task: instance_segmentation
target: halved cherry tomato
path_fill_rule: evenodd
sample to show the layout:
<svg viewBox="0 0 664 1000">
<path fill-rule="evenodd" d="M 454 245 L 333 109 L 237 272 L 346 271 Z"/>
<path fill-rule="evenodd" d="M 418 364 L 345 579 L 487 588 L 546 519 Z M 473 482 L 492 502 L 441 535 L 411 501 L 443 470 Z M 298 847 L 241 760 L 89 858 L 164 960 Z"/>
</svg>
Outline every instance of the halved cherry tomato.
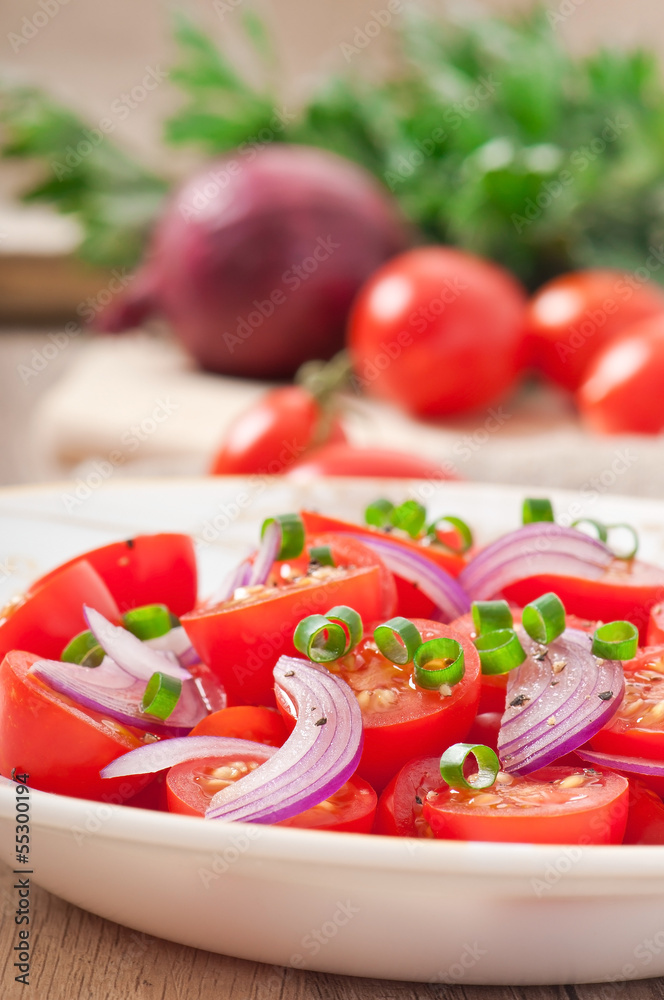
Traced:
<svg viewBox="0 0 664 1000">
<path fill-rule="evenodd" d="M 422 689 L 414 683 L 412 661 L 404 666 L 393 664 L 377 650 L 372 636 L 373 626 L 367 628 L 367 635 L 351 653 L 326 665 L 330 672 L 346 681 L 355 693 L 362 711 L 364 730 L 364 746 L 358 771 L 377 791 L 381 790 L 408 760 L 419 754 L 440 753 L 448 746 L 464 738 L 475 716 L 479 695 L 479 657 L 472 643 L 448 626 L 435 622 L 413 619 L 424 641 L 444 636 L 456 639 L 463 647 L 465 658 L 465 673 L 463 678 L 446 693 Z M 289 706 L 277 695 L 277 704 L 289 724 L 293 724 Z"/>
<path fill-rule="evenodd" d="M 603 772 L 553 765 L 523 776 L 500 772 L 494 786 L 484 790 L 450 788 L 446 786 L 427 794 L 423 806 L 423 814 L 436 838 L 502 842 L 582 844 L 619 844 L 623 837 L 627 818 L 628 784 L 626 779 L 609 771 Z"/>
<path fill-rule="evenodd" d="M 306 573 L 311 557 L 311 550 L 316 547 L 328 547 L 335 566 L 351 567 L 355 568 L 372 566 L 379 567 L 382 595 L 380 617 L 391 618 L 397 611 L 397 590 L 394 576 L 387 568 L 381 558 L 358 538 L 351 535 L 333 531 L 320 534 L 307 535 L 303 555 L 297 560 L 288 560 L 286 564 L 297 569 L 302 573 Z M 283 563 L 277 563 L 274 568 L 283 573 Z"/>
<path fill-rule="evenodd" d="M 608 724 L 591 738 L 590 743 L 594 750 L 613 755 L 644 758 L 660 761 L 664 760 L 664 646 L 643 649 L 635 659 L 624 664 L 625 680 L 625 694 L 617 711 Z M 642 780 L 652 788 L 651 780 L 643 775 Z M 664 779 L 659 779 L 663 793 Z"/>
<path fill-rule="evenodd" d="M 166 783 L 167 806 L 169 811 L 189 815 L 204 816 L 212 798 L 218 791 L 244 776 L 267 761 L 273 754 L 273 748 L 257 746 L 244 751 L 240 754 L 218 755 L 202 759 L 183 762 L 172 767 L 167 772 Z"/>
<path fill-rule="evenodd" d="M 287 471 L 287 476 L 298 481 L 305 481 L 322 476 L 344 476 L 387 477 L 432 480 L 436 481 L 455 479 L 459 478 L 447 464 L 437 465 L 432 461 L 415 454 L 390 449 L 357 447 L 347 443 L 331 443 L 310 451 Z"/>
<path fill-rule="evenodd" d="M 628 844 L 655 845 L 664 845 L 664 803 L 658 795 L 640 781 L 629 778 L 629 804 L 626 828 L 623 843 Z"/>
<path fill-rule="evenodd" d="M 230 704 L 275 705 L 272 668 L 282 654 L 297 656 L 292 637 L 297 624 L 305 617 L 312 614 L 323 614 L 333 606 L 342 604 L 355 608 L 364 620 L 373 620 L 380 616 L 383 599 L 382 571 L 377 565 L 359 568 L 321 567 L 309 575 L 298 580 L 283 580 L 280 586 L 267 586 L 239 600 L 230 600 L 209 608 L 201 607 L 182 617 L 182 624 L 201 658 L 217 676 L 226 689 Z"/>
<path fill-rule="evenodd" d="M 172 767 L 168 772 L 166 782 L 168 806 L 169 811 L 191 815 L 204 815 L 211 799 L 216 792 L 239 779 L 269 759 L 271 754 L 256 748 L 240 754 L 186 762 Z M 276 824 L 280 826 L 333 830 L 340 832 L 371 832 L 376 808 L 377 796 L 371 787 L 358 776 L 353 776 L 335 793 L 323 802 Z"/>
<path fill-rule="evenodd" d="M 378 796 L 369 783 L 356 774 L 349 779 L 340 789 L 323 802 L 289 819 L 284 820 L 276 825 L 312 829 L 322 829 L 340 832 L 371 833 L 374 823 Z"/>
<path fill-rule="evenodd" d="M 389 538 L 391 542 L 409 551 L 415 551 L 455 577 L 459 575 L 466 564 L 464 556 L 452 553 L 437 545 L 425 544 L 418 540 L 409 538 L 402 534 L 390 533 Z M 361 540 L 365 536 L 369 539 L 374 535 L 385 538 L 385 533 L 375 528 L 365 525 L 360 525 L 306 510 L 301 513 L 307 532 L 314 534 L 325 532 L 343 533 L 353 535 Z M 397 609 L 399 614 L 409 618 L 415 617 L 430 618 L 434 609 L 434 603 L 413 584 L 394 573 L 397 592 Z"/>
<path fill-rule="evenodd" d="M 526 313 L 526 342 L 533 364 L 559 385 L 571 390 L 578 389 L 594 356 L 608 343 L 637 321 L 664 312 L 664 294 L 659 286 L 653 283 L 638 283 L 633 275 L 609 270 L 586 270 L 560 275 L 540 288 L 530 301 Z"/>
<path fill-rule="evenodd" d="M 15 650 L 5 656 L 0 667 L 0 773 L 10 778 L 13 770 L 28 773 L 30 787 L 69 796 L 75 796 L 110 802 L 126 801 L 152 781 L 152 774 L 108 779 L 100 778 L 100 770 L 117 757 L 156 738 L 143 732 L 126 727 L 90 709 L 79 706 L 66 696 L 54 691 L 42 682 L 28 674 L 29 669 L 40 657 L 34 654 Z"/>
<path fill-rule="evenodd" d="M 503 594 L 507 599 L 523 606 L 546 592 L 553 591 L 559 596 L 567 611 L 584 619 L 602 621 L 629 620 L 638 627 L 642 642 L 645 641 L 650 609 L 664 597 L 664 569 L 636 560 L 621 560 L 615 559 L 599 579 L 587 579 L 579 577 L 543 575 L 522 580 L 505 588 Z"/>
<path fill-rule="evenodd" d="M 347 437 L 338 418 L 327 414 L 313 394 L 301 385 L 288 385 L 271 390 L 235 419 L 227 431 L 222 445 L 214 457 L 210 471 L 212 475 L 261 473 L 282 474 L 314 446 L 328 442 L 345 442 Z"/>
<path fill-rule="evenodd" d="M 152 535 L 140 535 L 95 549 L 76 557 L 44 575 L 31 585 L 30 594 L 63 570 L 81 561 L 90 563 L 105 583 L 122 612 L 132 608 L 154 603 L 164 603 L 177 617 L 193 608 L 196 600 L 197 584 L 197 570 L 193 542 L 190 536 L 178 533 L 160 533 Z"/>
<path fill-rule="evenodd" d="M 288 732 L 280 714 L 276 709 L 256 706 L 243 706 L 239 705 L 225 708 L 210 714 L 200 721 L 191 731 L 190 736 L 209 735 L 238 738 L 270 746 L 279 747 L 287 740 Z"/>
<path fill-rule="evenodd" d="M 377 808 L 373 833 L 384 835 L 430 838 L 434 835 L 422 814 L 423 803 L 427 793 L 440 787 L 441 782 L 440 767 L 440 755 L 436 756 L 419 757 L 407 762 L 389 783 L 380 796 Z"/>
<path fill-rule="evenodd" d="M 120 619 L 120 611 L 107 586 L 98 573 L 87 560 L 78 560 L 58 568 L 32 586 L 27 594 L 13 601 L 0 612 L 0 658 L 13 649 L 28 649 L 43 658 L 59 659 L 63 650 L 73 636 L 87 628 L 83 613 L 83 604 L 93 608 L 115 623 Z"/>
</svg>

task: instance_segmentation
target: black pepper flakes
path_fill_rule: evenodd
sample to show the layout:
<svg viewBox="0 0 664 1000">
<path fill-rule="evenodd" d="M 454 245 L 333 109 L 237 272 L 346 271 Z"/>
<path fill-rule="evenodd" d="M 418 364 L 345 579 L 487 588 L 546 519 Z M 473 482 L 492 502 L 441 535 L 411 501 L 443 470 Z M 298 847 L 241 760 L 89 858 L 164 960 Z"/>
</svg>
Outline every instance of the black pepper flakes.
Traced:
<svg viewBox="0 0 664 1000">
<path fill-rule="evenodd" d="M 598 697 L 602 700 L 606 702 L 614 697 L 613 691 L 605 691 L 600 693 Z"/>
<path fill-rule="evenodd" d="M 318 720 L 315 723 L 316 726 L 321 726 L 325 725 L 328 721 L 326 717 L 323 717 Z"/>
<path fill-rule="evenodd" d="M 284 676 L 287 677 L 291 677 L 295 676 L 295 671 L 291 670 L 285 672 Z"/>
<path fill-rule="evenodd" d="M 130 550 L 134 548 L 135 544 L 135 543 L 134 539 L 128 539 L 125 544 Z"/>
<path fill-rule="evenodd" d="M 519 707 L 525 704 L 529 699 L 527 695 L 523 694 L 518 694 L 510 703 L 510 707 Z"/>
<path fill-rule="evenodd" d="M 418 805 L 422 805 L 423 803 L 423 801 L 420 796 L 416 795 L 415 797 L 415 801 Z"/>
</svg>

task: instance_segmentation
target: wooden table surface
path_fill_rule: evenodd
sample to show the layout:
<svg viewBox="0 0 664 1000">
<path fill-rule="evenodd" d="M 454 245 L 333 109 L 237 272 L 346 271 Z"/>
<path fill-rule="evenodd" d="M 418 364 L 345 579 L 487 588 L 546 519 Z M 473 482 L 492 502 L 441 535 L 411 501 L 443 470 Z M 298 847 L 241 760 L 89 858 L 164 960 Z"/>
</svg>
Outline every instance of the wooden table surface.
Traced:
<svg viewBox="0 0 664 1000">
<path fill-rule="evenodd" d="M 123 1000 L 134 997 L 146 1000 L 355 1000 L 555 1000 L 664 1000 L 664 979 L 561 987 L 484 987 L 460 984 L 455 986 L 420 984 L 344 977 L 264 965 L 180 946 L 127 929 L 81 910 L 36 887 L 32 887 L 34 949 L 28 987 L 14 982 L 15 908 L 14 877 L 8 868 L 0 863 L 0 997 L 4 1000 Z"/>
</svg>

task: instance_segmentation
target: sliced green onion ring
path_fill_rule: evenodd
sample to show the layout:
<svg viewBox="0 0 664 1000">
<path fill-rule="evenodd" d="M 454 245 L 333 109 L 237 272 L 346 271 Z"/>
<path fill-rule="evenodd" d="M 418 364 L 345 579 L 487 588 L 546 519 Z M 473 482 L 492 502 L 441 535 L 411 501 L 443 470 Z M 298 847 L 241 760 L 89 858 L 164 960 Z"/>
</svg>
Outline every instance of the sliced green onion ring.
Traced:
<svg viewBox="0 0 664 1000">
<path fill-rule="evenodd" d="M 523 525 L 536 522 L 554 522 L 554 516 L 551 501 L 547 498 L 526 498 L 523 502 L 523 509 L 522 513 Z"/>
<path fill-rule="evenodd" d="M 143 641 L 159 637 L 169 632 L 172 627 L 170 610 L 163 604 L 152 604 L 128 610 L 122 617 L 123 624 L 126 629 Z"/>
<path fill-rule="evenodd" d="M 182 686 L 182 680 L 161 672 L 155 672 L 151 677 L 145 689 L 140 708 L 143 713 L 164 720 L 168 718 L 174 710 L 180 697 Z"/>
<path fill-rule="evenodd" d="M 580 525 L 589 525 L 594 529 L 596 538 L 600 541 L 606 543 L 608 535 L 607 526 L 601 522 L 590 518 L 581 518 L 572 522 L 571 527 L 576 528 Z M 584 532 L 588 534 L 590 532 Z"/>
<path fill-rule="evenodd" d="M 314 662 L 321 663 L 332 662 L 345 654 L 348 641 L 346 630 L 341 625 L 329 620 L 326 616 L 315 614 L 302 619 L 294 631 L 293 640 L 296 649 Z"/>
<path fill-rule="evenodd" d="M 313 546 L 309 548 L 309 554 L 310 560 L 321 566 L 330 566 L 334 567 L 336 565 L 330 547 L 326 545 L 322 545 L 320 546 Z"/>
<path fill-rule="evenodd" d="M 415 653 L 422 643 L 422 639 L 418 629 L 412 622 L 405 618 L 397 616 L 377 626 L 374 632 L 374 639 L 381 653 L 392 662 L 399 665 L 404 665 L 413 659 Z"/>
<path fill-rule="evenodd" d="M 394 509 L 391 513 L 391 522 L 394 527 L 406 532 L 413 538 L 417 538 L 421 533 L 426 521 L 426 510 L 418 501 L 410 499 L 406 501 Z"/>
<path fill-rule="evenodd" d="M 500 769 L 500 762 L 495 752 L 489 747 L 479 744 L 458 743 L 447 748 L 441 756 L 440 765 L 441 778 L 452 788 L 474 790 L 481 790 L 489 788 L 494 785 L 496 777 Z M 478 770 L 476 774 L 467 779 L 464 775 L 464 765 L 467 759 L 471 754 L 475 759 Z"/>
<path fill-rule="evenodd" d="M 480 657 L 482 673 L 486 675 L 492 675 L 506 673 L 518 666 L 526 659 L 526 654 L 516 632 L 512 629 L 502 629 L 493 632 L 478 636 L 474 641 Z"/>
<path fill-rule="evenodd" d="M 615 621 L 599 626 L 593 636 L 591 651 L 596 656 L 605 659 L 626 661 L 634 658 L 637 650 L 639 637 L 637 628 L 629 621 Z"/>
<path fill-rule="evenodd" d="M 345 628 L 348 637 L 346 647 L 344 653 L 348 652 L 356 646 L 361 640 L 363 636 L 363 624 L 362 619 L 358 612 L 347 606 L 336 606 L 326 612 L 325 616 L 328 620 Z"/>
<path fill-rule="evenodd" d="M 541 596 L 524 607 L 522 614 L 522 623 L 525 630 L 532 639 L 539 643 L 547 645 L 564 632 L 566 626 L 565 609 L 559 597 L 552 591 Z"/>
<path fill-rule="evenodd" d="M 465 671 L 465 657 L 463 648 L 456 640 L 446 637 L 438 637 L 422 643 L 416 651 L 413 658 L 414 666 L 414 677 L 418 686 L 430 690 L 437 690 L 443 685 L 453 686 L 463 678 Z"/>
<path fill-rule="evenodd" d="M 615 558 L 628 561 L 634 557 L 638 551 L 639 543 L 639 539 L 638 534 L 632 526 L 626 523 L 619 523 L 615 524 L 606 525 L 606 529 L 609 537 L 608 544 Z M 617 529 L 624 530 L 631 534 L 632 540 L 632 546 L 625 551 L 617 551 L 615 547 L 611 542 L 611 533 Z"/>
<path fill-rule="evenodd" d="M 263 523 L 261 530 L 261 539 L 269 525 L 276 522 L 281 526 L 281 545 L 275 560 L 283 560 L 300 556 L 304 548 L 305 538 L 305 529 L 301 516 L 296 513 L 289 513 L 266 519 Z"/>
<path fill-rule="evenodd" d="M 365 523 L 379 528 L 383 528 L 392 524 L 391 517 L 394 506 L 389 500 L 383 498 L 379 498 L 368 506 L 365 511 Z"/>
<path fill-rule="evenodd" d="M 463 554 L 469 550 L 472 546 L 474 541 L 472 531 L 466 522 L 455 516 L 450 515 L 441 517 L 431 523 L 427 529 L 427 534 L 433 537 L 438 545 L 455 554 Z M 437 536 L 437 530 L 440 524 L 449 524 L 456 529 L 461 539 L 461 544 L 455 547 L 446 542 L 442 542 Z"/>
<path fill-rule="evenodd" d="M 513 629 L 513 616 L 507 601 L 503 600 L 493 600 L 491 601 L 476 601 L 472 603 L 471 609 L 473 621 L 477 635 L 481 635 L 503 629 Z"/>
<path fill-rule="evenodd" d="M 68 662 L 88 667 L 98 667 L 106 654 L 91 631 L 85 630 L 78 634 L 67 644 L 60 657 L 61 661 Z"/>
</svg>

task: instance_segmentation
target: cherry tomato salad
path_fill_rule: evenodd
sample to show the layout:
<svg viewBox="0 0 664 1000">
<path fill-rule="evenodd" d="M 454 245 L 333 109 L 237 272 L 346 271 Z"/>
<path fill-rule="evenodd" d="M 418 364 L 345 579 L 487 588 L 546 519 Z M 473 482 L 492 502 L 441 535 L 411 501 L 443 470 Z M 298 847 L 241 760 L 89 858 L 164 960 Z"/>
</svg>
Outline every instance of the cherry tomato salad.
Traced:
<svg viewBox="0 0 664 1000">
<path fill-rule="evenodd" d="M 266 519 L 257 550 L 232 570 L 211 596 L 198 600 L 196 563 L 191 539 L 179 534 L 145 535 L 86 553 L 47 573 L 0 613 L 0 773 L 45 791 L 202 817 L 381 835 L 470 840 L 583 844 L 664 844 L 664 633 L 661 603 L 664 571 L 635 558 L 639 541 L 630 526 L 581 521 L 569 527 L 556 522 L 548 499 L 525 500 L 521 526 L 479 550 L 469 526 L 454 514 L 432 520 L 415 499 L 396 505 L 379 497 L 367 510 L 362 525 L 306 510 Z"/>
</svg>

